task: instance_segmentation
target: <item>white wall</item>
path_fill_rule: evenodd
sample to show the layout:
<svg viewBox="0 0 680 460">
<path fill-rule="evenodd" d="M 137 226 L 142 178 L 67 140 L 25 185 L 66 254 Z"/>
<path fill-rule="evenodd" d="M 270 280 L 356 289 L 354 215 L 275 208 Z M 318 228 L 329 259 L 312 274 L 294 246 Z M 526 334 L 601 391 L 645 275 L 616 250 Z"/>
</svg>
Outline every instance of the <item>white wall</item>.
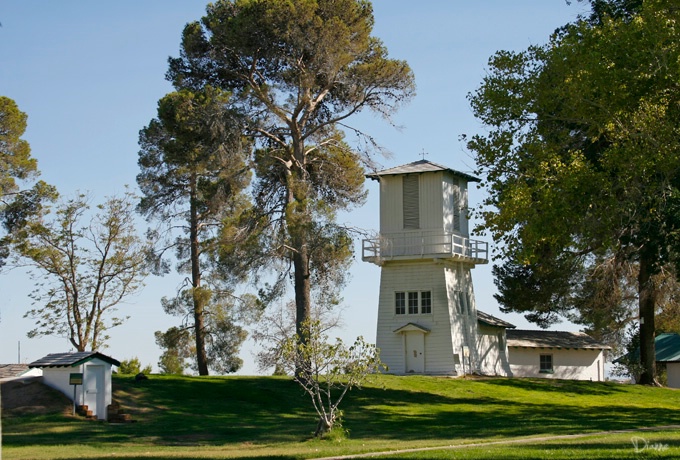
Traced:
<svg viewBox="0 0 680 460">
<path fill-rule="evenodd" d="M 510 367 L 507 356 L 505 333 L 505 329 L 478 324 L 477 347 L 480 363 L 480 370 L 483 375 L 489 375 L 506 376 L 510 375 Z"/>
<path fill-rule="evenodd" d="M 671 388 L 680 388 L 680 362 L 666 362 L 667 376 L 667 386 Z"/>
<path fill-rule="evenodd" d="M 508 347 L 508 353 L 511 375 L 515 377 L 530 377 L 564 379 L 600 381 L 604 380 L 604 354 L 602 350 L 580 349 L 563 349 L 529 348 Z M 542 354 L 553 354 L 553 373 L 540 373 L 539 361 Z"/>
<path fill-rule="evenodd" d="M 105 396 L 99 396 L 100 404 L 97 404 L 92 401 L 88 401 L 89 396 L 84 396 L 83 390 L 84 385 L 76 385 L 76 396 L 75 400 L 77 405 L 85 404 L 91 406 L 97 405 L 96 416 L 100 419 L 107 419 L 107 406 L 112 402 L 111 371 L 111 365 L 98 359 L 94 359 L 84 364 L 75 367 L 43 368 L 43 383 L 65 394 L 69 399 L 73 400 L 74 392 L 74 386 L 69 384 L 70 373 L 84 373 L 84 381 L 87 377 L 88 367 L 103 366 L 104 368 L 102 387 L 97 391 L 103 391 Z"/>
</svg>

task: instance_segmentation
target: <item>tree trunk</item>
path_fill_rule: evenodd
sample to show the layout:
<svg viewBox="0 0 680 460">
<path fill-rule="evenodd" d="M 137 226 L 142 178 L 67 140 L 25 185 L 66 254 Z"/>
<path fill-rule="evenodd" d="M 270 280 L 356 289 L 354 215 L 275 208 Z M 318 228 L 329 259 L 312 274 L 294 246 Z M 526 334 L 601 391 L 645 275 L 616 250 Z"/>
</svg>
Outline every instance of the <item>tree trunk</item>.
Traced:
<svg viewBox="0 0 680 460">
<path fill-rule="evenodd" d="M 296 166 L 288 173 L 288 199 L 287 224 L 289 229 L 293 251 L 294 285 L 296 309 L 296 332 L 301 344 L 305 344 L 309 335 L 308 327 L 311 314 L 311 291 L 309 242 L 309 225 L 311 218 L 307 204 L 307 200 L 309 196 L 308 184 L 306 179 L 304 145 L 297 135 L 297 139 L 293 143 L 293 155 Z M 304 367 L 308 369 L 307 363 L 299 363 L 296 367 L 296 374 L 300 379 Z"/>
<path fill-rule="evenodd" d="M 336 417 L 332 416 L 328 419 L 322 416 L 320 416 L 314 436 L 317 437 L 321 437 L 332 430 L 334 423 Z"/>
<path fill-rule="evenodd" d="M 198 212 L 196 208 L 196 187 L 195 178 L 193 178 L 191 186 L 190 209 L 190 249 L 192 284 L 192 296 L 194 315 L 194 330 L 196 350 L 196 361 L 199 375 L 209 375 L 207 355 L 205 346 L 204 295 L 199 292 L 201 286 L 200 253 L 198 231 Z"/>
<path fill-rule="evenodd" d="M 649 256 L 645 254 L 644 247 L 640 255 L 638 282 L 639 304 L 640 336 L 640 361 L 643 370 L 640 379 L 638 383 L 647 385 L 655 383 L 656 374 L 655 357 L 655 320 L 656 290 L 651 276 Z"/>
</svg>

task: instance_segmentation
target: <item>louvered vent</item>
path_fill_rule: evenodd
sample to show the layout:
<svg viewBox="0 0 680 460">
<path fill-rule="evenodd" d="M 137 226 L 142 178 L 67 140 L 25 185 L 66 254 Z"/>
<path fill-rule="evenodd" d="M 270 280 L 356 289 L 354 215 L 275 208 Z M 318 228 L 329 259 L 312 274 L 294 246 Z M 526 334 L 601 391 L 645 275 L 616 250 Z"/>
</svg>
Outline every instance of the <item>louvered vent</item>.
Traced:
<svg viewBox="0 0 680 460">
<path fill-rule="evenodd" d="M 413 174 L 403 176 L 403 223 L 404 229 L 420 229 L 419 199 L 419 175 Z"/>
</svg>

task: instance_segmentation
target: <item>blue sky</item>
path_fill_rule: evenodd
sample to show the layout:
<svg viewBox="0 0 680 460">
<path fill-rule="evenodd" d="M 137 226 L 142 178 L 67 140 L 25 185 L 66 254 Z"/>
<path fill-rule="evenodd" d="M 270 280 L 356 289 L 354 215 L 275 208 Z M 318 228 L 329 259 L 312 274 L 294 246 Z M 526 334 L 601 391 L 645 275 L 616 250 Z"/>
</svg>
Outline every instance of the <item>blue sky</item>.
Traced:
<svg viewBox="0 0 680 460">
<path fill-rule="evenodd" d="M 157 100 L 173 88 L 164 80 L 168 56 L 177 56 L 183 24 L 200 18 L 205 10 L 205 0 L 122 0 L 101 2 L 86 0 L 3 0 L 0 4 L 0 94 L 12 98 L 29 117 L 26 135 L 45 181 L 56 186 L 63 196 L 89 191 L 97 203 L 107 196 L 122 192 L 126 184 L 134 186 L 137 173 L 138 133 L 155 115 Z M 586 10 L 586 4 L 561 0 L 420 0 L 374 0 L 375 35 L 383 40 L 392 57 L 408 61 L 414 71 L 418 88 L 416 98 L 393 118 L 400 130 L 369 114 L 362 114 L 351 123 L 374 136 L 392 155 L 379 161 L 387 168 L 421 159 L 420 152 L 427 151 L 426 159 L 469 173 L 475 163 L 458 136 L 475 134 L 485 129 L 473 116 L 465 95 L 479 87 L 488 59 L 497 49 L 518 50 L 545 42 L 554 30 Z M 150 277 L 143 291 L 119 309 L 132 318 L 123 326 L 110 330 L 109 348 L 103 351 L 120 360 L 138 356 L 143 364 L 156 365 L 160 351 L 154 343 L 153 332 L 174 325 L 178 321 L 164 314 L 158 299 L 173 292 L 182 279 L 175 275 L 162 278 Z M 22 362 L 29 362 L 52 352 L 68 351 L 71 347 L 64 338 L 27 339 L 26 334 L 33 322 L 22 315 L 30 308 L 32 283 L 22 270 L 0 275 L 0 363 L 17 362 L 20 342 Z M 362 262 L 357 241 L 356 261 L 352 268 L 352 281 L 345 291 L 344 329 L 337 334 L 348 341 L 360 335 L 374 342 L 379 282 L 379 267 Z M 500 314 L 493 296 L 495 290 L 489 265 L 476 267 L 473 273 L 478 308 L 522 327 L 530 327 L 521 316 Z M 378 195 L 376 184 L 368 182 L 369 198 L 365 206 L 341 217 L 342 222 L 377 231 Z M 245 375 L 256 372 L 250 343 L 242 351 Z M 482 199 L 485 191 L 473 188 L 470 193 L 472 203 Z M 574 329 L 564 323 L 557 328 Z"/>
</svg>

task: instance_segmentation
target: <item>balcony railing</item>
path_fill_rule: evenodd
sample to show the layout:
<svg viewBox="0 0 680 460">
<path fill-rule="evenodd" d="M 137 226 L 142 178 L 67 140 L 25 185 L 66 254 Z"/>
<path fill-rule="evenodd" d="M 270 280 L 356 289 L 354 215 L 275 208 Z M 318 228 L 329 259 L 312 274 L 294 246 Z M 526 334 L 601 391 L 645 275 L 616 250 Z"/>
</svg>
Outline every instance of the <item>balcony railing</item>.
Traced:
<svg viewBox="0 0 680 460">
<path fill-rule="evenodd" d="M 488 259 L 488 243 L 482 241 L 469 239 L 456 234 L 439 231 L 417 231 L 413 232 L 407 232 L 384 234 L 377 238 L 363 240 L 362 249 L 362 260 L 380 264 L 380 260 L 391 259 L 403 259 L 417 257 L 446 257 L 466 260 L 475 263 L 486 263 Z"/>
</svg>

